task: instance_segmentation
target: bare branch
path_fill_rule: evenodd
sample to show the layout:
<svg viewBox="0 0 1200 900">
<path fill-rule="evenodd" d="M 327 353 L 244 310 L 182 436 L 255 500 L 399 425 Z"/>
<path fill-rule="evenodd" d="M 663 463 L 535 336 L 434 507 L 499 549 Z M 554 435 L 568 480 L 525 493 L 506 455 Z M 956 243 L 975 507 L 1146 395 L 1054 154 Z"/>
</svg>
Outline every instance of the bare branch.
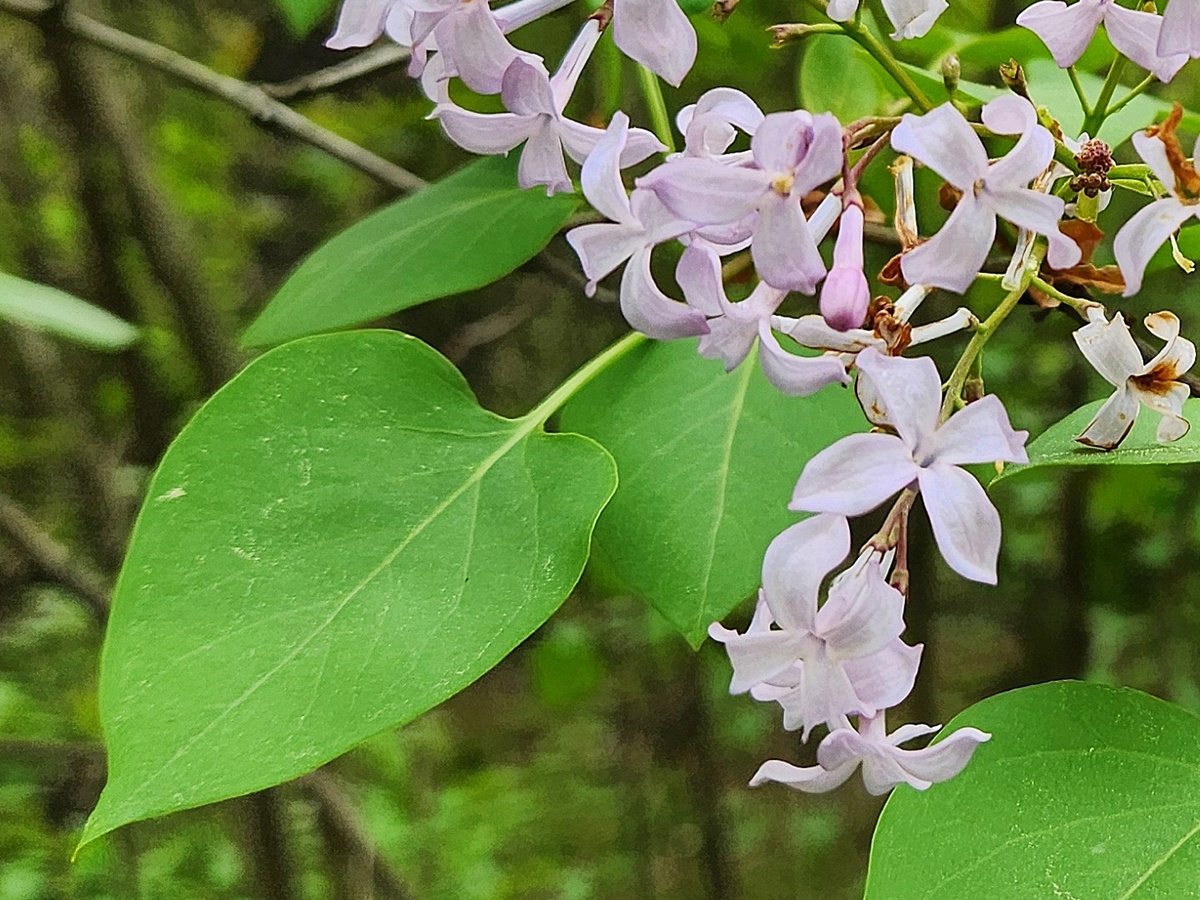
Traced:
<svg viewBox="0 0 1200 900">
<path fill-rule="evenodd" d="M 411 56 L 411 49 L 397 45 L 384 45 L 367 51 L 323 69 L 282 83 L 261 85 L 261 89 L 270 96 L 281 101 L 292 101 L 329 91 L 408 61 Z"/>
<path fill-rule="evenodd" d="M 272 97 L 262 88 L 214 71 L 164 46 L 129 34 L 68 10 L 61 10 L 43 0 L 0 0 L 0 10 L 36 23 L 48 15 L 54 15 L 56 26 L 76 37 L 128 59 L 141 63 L 244 110 L 258 123 L 282 130 L 296 138 L 322 150 L 403 193 L 411 193 L 425 186 L 426 182 L 418 176 L 321 126 Z"/>
</svg>

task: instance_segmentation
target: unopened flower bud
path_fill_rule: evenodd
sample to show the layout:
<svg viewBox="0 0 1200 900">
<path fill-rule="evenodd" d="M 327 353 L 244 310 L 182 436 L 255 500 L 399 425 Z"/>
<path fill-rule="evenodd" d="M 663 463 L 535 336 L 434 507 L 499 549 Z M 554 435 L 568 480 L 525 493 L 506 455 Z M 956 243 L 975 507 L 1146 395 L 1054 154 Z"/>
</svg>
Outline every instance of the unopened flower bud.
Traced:
<svg viewBox="0 0 1200 900">
<path fill-rule="evenodd" d="M 1022 66 L 1015 59 L 1011 59 L 999 67 L 999 73 L 1005 85 L 1016 94 L 1030 101 L 1025 74 Z"/>
<path fill-rule="evenodd" d="M 840 331 L 845 331 L 862 326 L 870 304 L 869 286 L 864 273 L 863 240 L 864 213 L 860 202 L 849 200 L 844 209 L 834 251 L 833 266 L 822 287 L 820 298 L 820 311 L 829 326 Z"/>
<path fill-rule="evenodd" d="M 952 53 L 943 58 L 941 65 L 941 75 L 948 95 L 952 97 L 957 91 L 961 74 L 961 65 L 960 60 L 957 54 Z"/>
</svg>

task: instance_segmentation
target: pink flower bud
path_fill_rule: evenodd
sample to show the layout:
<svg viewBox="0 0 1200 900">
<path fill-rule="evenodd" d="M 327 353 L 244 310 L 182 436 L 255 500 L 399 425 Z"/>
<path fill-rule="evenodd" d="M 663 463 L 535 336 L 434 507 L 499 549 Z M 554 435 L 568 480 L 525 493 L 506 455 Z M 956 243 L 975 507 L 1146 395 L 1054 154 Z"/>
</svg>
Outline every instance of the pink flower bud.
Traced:
<svg viewBox="0 0 1200 900">
<path fill-rule="evenodd" d="M 863 271 L 863 235 L 864 217 L 862 207 L 852 201 L 845 206 L 834 252 L 833 266 L 822 287 L 820 298 L 820 313 L 832 328 L 843 331 L 861 327 L 867 314 L 870 298 L 869 286 Z"/>
</svg>

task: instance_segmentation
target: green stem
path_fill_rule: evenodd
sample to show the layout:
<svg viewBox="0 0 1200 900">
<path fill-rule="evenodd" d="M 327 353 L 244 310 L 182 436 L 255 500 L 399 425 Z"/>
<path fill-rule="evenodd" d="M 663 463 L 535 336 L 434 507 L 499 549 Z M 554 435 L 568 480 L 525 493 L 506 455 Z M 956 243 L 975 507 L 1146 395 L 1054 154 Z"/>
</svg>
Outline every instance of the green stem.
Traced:
<svg viewBox="0 0 1200 900">
<path fill-rule="evenodd" d="M 595 357 L 579 369 L 527 414 L 521 418 L 521 422 L 531 427 L 542 427 L 561 407 L 585 385 L 615 362 L 648 340 L 645 336 L 637 332 L 632 332 Z"/>
<path fill-rule="evenodd" d="M 1086 321 L 1088 310 L 1094 308 L 1104 309 L 1103 305 L 1095 301 L 1066 294 L 1035 274 L 1030 280 L 1030 286 L 1034 287 L 1072 309 Z"/>
<path fill-rule="evenodd" d="M 1127 94 L 1109 108 L 1108 115 L 1112 115 L 1120 111 L 1133 100 L 1151 86 L 1156 79 L 1154 75 L 1148 75 L 1144 80 L 1130 90 Z"/>
<path fill-rule="evenodd" d="M 930 112 L 935 107 L 927 96 L 913 80 L 886 47 L 866 28 L 856 22 L 841 23 L 843 31 L 853 40 L 866 50 L 912 100 L 915 105 L 923 112 Z"/>
<path fill-rule="evenodd" d="M 638 68 L 639 80 L 648 108 L 654 133 L 667 149 L 667 153 L 675 153 L 674 137 L 668 112 L 658 76 L 645 66 L 639 64 Z"/>
<path fill-rule="evenodd" d="M 1116 89 L 1120 82 L 1120 77 L 1126 61 L 1124 55 L 1118 54 L 1114 59 L 1110 67 L 1098 98 L 1090 113 L 1086 116 L 1083 125 L 1083 131 L 1091 137 L 1096 137 L 1104 122 L 1110 113 L 1109 104 Z"/>
<path fill-rule="evenodd" d="M 1082 110 L 1085 116 L 1090 115 L 1092 110 L 1082 86 L 1079 80 L 1077 72 L 1073 65 L 1067 68 L 1067 72 L 1080 104 Z"/>
</svg>

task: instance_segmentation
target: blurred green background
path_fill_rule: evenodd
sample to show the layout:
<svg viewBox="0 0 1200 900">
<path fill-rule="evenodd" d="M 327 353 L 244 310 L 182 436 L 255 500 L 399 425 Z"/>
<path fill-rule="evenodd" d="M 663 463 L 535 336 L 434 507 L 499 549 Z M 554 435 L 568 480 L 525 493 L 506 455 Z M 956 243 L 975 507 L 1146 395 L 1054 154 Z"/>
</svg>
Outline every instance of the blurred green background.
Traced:
<svg viewBox="0 0 1200 900">
<path fill-rule="evenodd" d="M 811 762 L 813 750 L 781 730 L 777 710 L 726 695 L 729 667 L 716 646 L 694 654 L 652 609 L 588 579 L 546 626 L 477 684 L 401 731 L 380 736 L 314 776 L 266 793 L 124 829 L 70 860 L 76 836 L 105 778 L 94 695 L 102 624 L 59 569 L 22 553 L 13 529 L 47 538 L 103 590 L 115 574 L 146 477 L 171 438 L 200 402 L 246 361 L 236 338 L 306 252 L 396 195 L 368 177 L 213 98 L 73 39 L 50 21 L 34 25 L 0 7 L 0 270 L 64 288 L 139 324 L 145 337 L 132 351 L 108 356 L 0 321 L 0 900 L 55 898 L 409 898 L 419 900 L 855 897 L 860 894 L 873 822 L 882 803 L 853 783 L 827 797 L 745 787 L 764 758 Z M 994 491 L 1006 528 L 999 589 L 948 576 L 919 522 L 907 639 L 928 644 L 918 687 L 899 715 L 936 723 L 996 690 L 1055 678 L 1084 677 L 1136 686 L 1200 712 L 1199 502 L 1194 468 L 1044 474 L 1008 481 Z M 560 237 L 544 256 L 488 290 L 415 309 L 382 323 L 423 337 L 461 367 L 488 409 L 521 413 L 625 329 L 615 305 L 585 298 L 569 250 Z M 269 2 L 89 0 L 71 8 L 244 80 L 278 85 L 341 60 L 320 45 L 332 25 L 332 3 L 311 0 L 311 30 Z M 715 84 L 745 88 L 769 111 L 804 103 L 870 110 L 881 98 L 876 74 L 828 50 L 801 75 L 804 45 L 769 51 L 765 26 L 813 16 L 801 3 L 745 0 L 723 26 L 699 14 L 700 60 L 680 91 L 666 91 L 672 112 Z M 987 348 L 987 385 L 1004 397 L 1016 426 L 1037 432 L 1078 405 L 1108 393 L 1074 350 L 1069 315 L 1023 308 Z M 430 180 L 465 161 L 425 116 L 429 105 L 398 66 L 294 102 L 305 115 Z M 950 43 L 989 34 L 988 56 L 1037 45 L 998 35 L 1025 3 L 954 2 L 937 37 L 902 49 L 933 69 Z M 647 123 L 634 72 L 605 41 L 572 107 L 578 117 L 602 123 L 618 105 Z M 1188 328 L 1199 322 L 1197 281 L 1165 268 L 1126 309 L 1132 317 L 1170 306 Z M 517 44 L 555 57 L 583 16 L 570 8 L 517 35 Z M 964 79 L 997 83 L 986 65 L 964 63 Z M 1195 95 L 1194 67 L 1166 95 Z M 959 299 L 939 296 L 929 303 L 948 313 Z M 886 177 L 876 201 L 889 206 Z"/>
</svg>

